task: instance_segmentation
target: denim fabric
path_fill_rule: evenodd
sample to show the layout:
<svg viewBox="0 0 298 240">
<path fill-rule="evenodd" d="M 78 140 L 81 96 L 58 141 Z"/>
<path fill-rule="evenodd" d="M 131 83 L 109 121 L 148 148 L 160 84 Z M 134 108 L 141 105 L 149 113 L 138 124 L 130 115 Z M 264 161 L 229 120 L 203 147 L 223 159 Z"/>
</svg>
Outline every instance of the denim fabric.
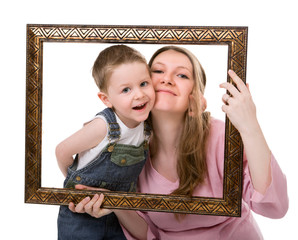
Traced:
<svg viewBox="0 0 298 240">
<path fill-rule="evenodd" d="M 109 129 L 108 136 L 111 141 L 109 145 L 102 151 L 100 155 L 84 167 L 76 171 L 78 161 L 77 156 L 72 166 L 68 167 L 68 174 L 64 183 L 64 187 L 73 189 L 76 184 L 81 184 L 89 186 L 104 188 L 114 191 L 124 191 L 128 192 L 135 191 L 138 177 L 145 163 L 148 152 L 148 145 L 146 140 L 139 146 L 126 145 L 122 144 L 117 144 L 117 140 L 119 140 L 121 132 L 114 113 L 111 109 L 108 108 L 100 113 L 106 118 L 109 125 Z M 72 213 L 67 206 L 61 206 L 58 217 L 58 240 L 71 239 L 125 239 L 125 238 L 116 216 L 112 214 L 98 219 L 94 218 L 87 214 Z M 146 128 L 144 130 L 145 137 L 150 134 L 150 129 Z"/>
<path fill-rule="evenodd" d="M 116 216 L 114 213 L 104 216 L 100 218 L 94 218 L 87 214 L 74 213 L 69 210 L 67 206 L 61 206 L 59 211 L 58 230 L 58 240 L 95 240 L 102 239 L 117 240 L 126 239 Z"/>
</svg>

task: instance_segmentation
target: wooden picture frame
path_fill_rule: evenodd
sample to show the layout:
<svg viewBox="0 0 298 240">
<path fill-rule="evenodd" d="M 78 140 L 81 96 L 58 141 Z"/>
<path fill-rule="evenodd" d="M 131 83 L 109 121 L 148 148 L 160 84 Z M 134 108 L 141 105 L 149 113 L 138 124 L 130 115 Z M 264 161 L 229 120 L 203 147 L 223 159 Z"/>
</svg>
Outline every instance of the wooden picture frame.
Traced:
<svg viewBox="0 0 298 240">
<path fill-rule="evenodd" d="M 73 25 L 51 25 L 29 24 L 27 28 L 26 81 L 26 135 L 25 158 L 25 203 L 67 205 L 71 202 L 78 203 L 87 196 L 92 196 L 98 191 L 86 191 L 55 188 L 41 187 L 41 175 L 42 156 L 41 152 L 42 142 L 42 122 L 43 58 L 43 43 L 48 42 L 80 42 L 130 44 L 163 44 L 182 45 L 186 44 L 199 45 L 228 45 L 228 69 L 233 69 L 244 82 L 246 78 L 247 40 L 248 27 L 207 27 L 185 26 L 137 26 Z M 226 118 L 223 194 L 223 198 L 192 197 L 168 195 L 115 192 L 106 192 L 103 207 L 108 208 L 131 209 L 145 211 L 155 211 L 212 215 L 231 216 L 237 217 L 241 216 L 242 189 L 243 147 L 240 135 L 230 121 Z M 231 80 L 227 74 L 227 82 Z"/>
</svg>

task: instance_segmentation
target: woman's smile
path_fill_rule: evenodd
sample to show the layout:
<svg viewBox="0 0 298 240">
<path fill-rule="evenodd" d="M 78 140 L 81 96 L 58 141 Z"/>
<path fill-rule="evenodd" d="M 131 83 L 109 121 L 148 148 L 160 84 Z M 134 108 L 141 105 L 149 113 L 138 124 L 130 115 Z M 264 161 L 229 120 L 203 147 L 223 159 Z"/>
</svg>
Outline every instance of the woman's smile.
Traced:
<svg viewBox="0 0 298 240">
<path fill-rule="evenodd" d="M 164 93 L 176 96 L 178 95 L 173 92 L 173 91 L 166 89 L 160 89 L 155 91 L 157 92 L 155 93 Z"/>
</svg>

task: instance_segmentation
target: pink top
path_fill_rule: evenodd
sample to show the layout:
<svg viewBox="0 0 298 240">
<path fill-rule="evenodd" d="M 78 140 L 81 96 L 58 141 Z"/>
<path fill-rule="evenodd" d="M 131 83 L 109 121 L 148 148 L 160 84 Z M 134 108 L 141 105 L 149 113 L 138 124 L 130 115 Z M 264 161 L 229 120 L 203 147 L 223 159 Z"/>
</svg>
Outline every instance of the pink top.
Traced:
<svg viewBox="0 0 298 240">
<path fill-rule="evenodd" d="M 138 214 L 144 218 L 148 224 L 147 239 L 169 239 L 174 240 L 178 239 L 189 240 L 198 239 L 202 240 L 207 239 L 234 240 L 243 239 L 253 240 L 263 239 L 262 235 L 258 226 L 254 219 L 250 210 L 267 217 L 272 218 L 281 218 L 286 214 L 288 207 L 287 185 L 286 179 L 272 154 L 271 159 L 272 182 L 264 196 L 254 190 L 251 180 L 246 157 L 244 160 L 242 214 L 240 218 L 235 217 L 212 216 L 188 214 L 182 220 L 177 221 L 173 213 L 151 212 L 138 212 Z M 224 151 L 224 140 L 225 126 L 223 122 L 218 120 L 212 119 L 210 137 L 207 153 L 208 175 L 204 184 L 196 188 L 193 195 L 198 196 L 215 197 L 222 198 Z M 142 172 L 139 177 L 139 191 L 145 193 L 169 194 L 178 187 L 178 182 L 171 182 L 158 173 L 153 167 L 150 160 L 148 160 Z M 124 229 L 127 239 L 135 239 L 128 232 Z"/>
</svg>

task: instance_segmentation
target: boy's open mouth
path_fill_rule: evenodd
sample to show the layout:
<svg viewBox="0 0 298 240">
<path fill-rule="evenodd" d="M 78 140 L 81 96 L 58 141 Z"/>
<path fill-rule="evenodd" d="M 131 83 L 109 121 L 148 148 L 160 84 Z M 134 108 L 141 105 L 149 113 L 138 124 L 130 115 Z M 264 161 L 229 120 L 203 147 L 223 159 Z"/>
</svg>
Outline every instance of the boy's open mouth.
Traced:
<svg viewBox="0 0 298 240">
<path fill-rule="evenodd" d="M 141 104 L 132 108 L 135 110 L 140 110 L 144 109 L 147 103 L 143 103 L 145 104 Z"/>
</svg>

